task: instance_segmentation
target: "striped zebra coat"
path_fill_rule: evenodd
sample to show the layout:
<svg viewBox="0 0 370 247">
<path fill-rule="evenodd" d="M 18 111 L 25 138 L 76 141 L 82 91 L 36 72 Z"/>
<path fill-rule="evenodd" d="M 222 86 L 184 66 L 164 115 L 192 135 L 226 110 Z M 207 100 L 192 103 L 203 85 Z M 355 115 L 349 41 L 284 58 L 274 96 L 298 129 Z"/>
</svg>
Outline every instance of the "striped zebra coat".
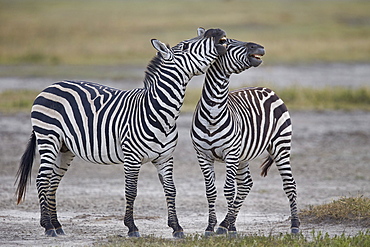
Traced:
<svg viewBox="0 0 370 247">
<path fill-rule="evenodd" d="M 214 161 L 222 161 L 226 163 L 226 175 L 224 191 L 228 206 L 228 211 L 226 217 L 220 224 L 216 232 L 218 234 L 236 234 L 235 220 L 240 209 L 253 184 L 249 169 L 248 162 L 254 159 L 267 150 L 269 156 L 262 165 L 262 171 L 261 175 L 266 176 L 270 166 L 275 162 L 280 173 L 283 183 L 283 188 L 289 200 L 290 204 L 292 222 L 291 229 L 293 233 L 298 232 L 299 222 L 297 214 L 296 193 L 296 184 L 292 175 L 290 163 L 291 135 L 292 129 L 290 117 L 287 109 L 282 100 L 272 91 L 266 88 L 246 88 L 229 92 L 229 78 L 232 73 L 239 73 L 251 67 L 257 67 L 262 62 L 260 58 L 264 53 L 264 49 L 261 45 L 230 40 L 227 48 L 228 52 L 216 60 L 208 70 L 206 76 L 201 98 L 193 116 L 191 135 L 192 140 L 205 181 L 209 212 L 208 226 L 206 230 L 206 235 L 212 235 L 217 222 L 215 204 L 217 194 L 215 184 Z"/>
<path fill-rule="evenodd" d="M 168 208 L 168 226 L 172 227 L 174 237 L 183 237 L 183 230 L 177 220 L 175 205 L 176 189 L 173 180 L 173 152 L 176 146 L 178 136 L 176 123 L 184 98 L 187 82 L 195 75 L 203 74 L 217 57 L 225 52 L 225 32 L 219 29 L 210 29 L 206 31 L 200 27 L 197 37 L 183 41 L 171 48 L 157 40 L 152 40 L 152 44 L 159 54 L 148 65 L 144 82 L 145 87 L 126 91 L 88 82 L 74 81 L 65 81 L 56 83 L 48 87 L 37 96 L 32 107 L 31 118 L 33 131 L 27 148 L 21 160 L 17 178 L 19 182 L 17 187 L 18 203 L 24 198 L 28 179 L 30 176 L 36 145 L 41 157 L 39 172 L 36 181 L 41 212 L 40 223 L 49 237 L 64 233 L 61 225 L 57 218 L 56 201 L 55 195 L 59 184 L 74 157 L 77 156 L 89 162 L 101 164 L 124 163 L 126 208 L 124 223 L 129 228 L 128 235 L 136 237 L 141 236 L 133 218 L 133 207 L 137 192 L 138 175 L 141 165 L 146 162 L 151 162 L 156 166 L 160 180 L 163 186 Z"/>
</svg>

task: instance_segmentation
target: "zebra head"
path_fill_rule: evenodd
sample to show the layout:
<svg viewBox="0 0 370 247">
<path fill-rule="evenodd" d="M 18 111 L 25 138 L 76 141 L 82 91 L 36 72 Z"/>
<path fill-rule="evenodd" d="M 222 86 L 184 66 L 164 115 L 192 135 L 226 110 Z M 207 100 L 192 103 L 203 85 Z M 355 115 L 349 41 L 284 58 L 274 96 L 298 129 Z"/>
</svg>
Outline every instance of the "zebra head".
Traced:
<svg viewBox="0 0 370 247">
<path fill-rule="evenodd" d="M 206 30 L 202 28 L 198 28 L 198 36 L 194 38 L 183 41 L 171 48 L 158 40 L 154 39 L 151 41 L 154 48 L 158 51 L 164 63 L 173 63 L 180 68 L 190 77 L 197 75 L 204 74 L 205 72 L 218 56 L 226 53 L 226 33 L 220 29 L 210 29 Z"/>
<path fill-rule="evenodd" d="M 261 58 L 265 53 L 264 47 L 258 44 L 250 42 L 244 42 L 236 40 L 231 39 L 227 39 L 225 43 L 227 46 L 227 51 L 217 59 L 215 63 L 222 67 L 227 74 L 239 73 L 251 67 L 258 67 L 262 62 Z"/>
</svg>

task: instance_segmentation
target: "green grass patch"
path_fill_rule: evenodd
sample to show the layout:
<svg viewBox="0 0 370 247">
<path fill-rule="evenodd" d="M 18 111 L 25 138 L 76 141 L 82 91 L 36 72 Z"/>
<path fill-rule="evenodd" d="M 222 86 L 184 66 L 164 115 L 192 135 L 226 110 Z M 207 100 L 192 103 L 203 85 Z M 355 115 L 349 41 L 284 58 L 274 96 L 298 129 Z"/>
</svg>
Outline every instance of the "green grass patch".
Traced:
<svg viewBox="0 0 370 247">
<path fill-rule="evenodd" d="M 359 110 L 370 111 L 370 88 L 365 87 L 353 89 L 337 87 L 333 88 L 328 88 L 316 89 L 300 87 L 285 88 L 274 90 L 284 101 L 290 110 Z M 0 93 L 0 112 L 6 113 L 23 112 L 29 112 L 35 98 L 39 92 L 30 90 L 11 90 Z M 188 88 L 186 94 L 184 104 L 181 110 L 183 112 L 193 112 L 198 101 L 201 95 L 201 89 Z"/>
<path fill-rule="evenodd" d="M 114 247 L 125 246 L 145 246 L 156 247 L 162 246 L 191 247 L 197 246 L 208 247 L 222 247 L 226 246 L 241 247 L 247 247 L 251 246 L 255 247 L 270 246 L 280 247 L 293 246 L 301 247 L 302 246 L 311 247 L 332 246 L 336 247 L 359 246 L 369 246 L 370 242 L 370 232 L 361 232 L 354 236 L 347 236 L 343 234 L 339 236 L 329 236 L 328 234 L 324 234 L 320 232 L 316 233 L 312 231 L 310 241 L 302 235 L 281 234 L 276 236 L 271 235 L 269 236 L 260 236 L 256 235 L 250 236 L 239 236 L 235 238 L 231 238 L 224 236 L 210 237 L 208 238 L 198 235 L 189 236 L 184 239 L 177 240 L 152 237 L 144 237 L 135 239 L 112 236 L 107 239 L 108 243 L 98 244 L 96 246 Z"/>
<path fill-rule="evenodd" d="M 357 88 L 353 89 L 340 87 L 329 87 L 317 89 L 311 88 L 306 88 L 297 86 L 295 87 L 286 88 L 279 90 L 275 90 L 279 97 L 285 102 L 289 109 L 293 109 L 304 110 L 308 109 L 319 110 L 331 109 L 336 110 L 363 110 L 370 111 L 370 88 L 366 87 Z"/>
<path fill-rule="evenodd" d="M 344 197 L 326 204 L 314 206 L 310 206 L 308 209 L 302 210 L 300 214 L 301 218 L 308 221 L 308 222 L 319 223 L 323 222 L 328 223 L 334 223 L 338 224 L 343 223 L 350 223 L 351 225 L 362 226 L 370 229 L 370 198 L 362 196 L 358 196 L 356 197 Z"/>
<path fill-rule="evenodd" d="M 155 38 L 172 45 L 196 35 L 196 28 L 200 26 L 207 28 L 218 27 L 224 29 L 230 37 L 240 40 L 257 42 L 265 46 L 266 52 L 264 59 L 266 64 L 279 63 L 348 62 L 370 62 L 370 1 L 298 1 L 284 0 L 280 1 L 268 0 L 259 1 L 243 0 L 228 1 L 218 0 L 193 1 L 189 0 L 174 1 L 170 0 L 149 0 L 127 1 L 115 0 L 101 1 L 97 0 L 81 1 L 67 0 L 63 1 L 51 0 L 0 0 L 0 61 L 2 65 L 26 64 L 97 65 L 134 64 L 146 65 L 155 52 L 150 43 L 150 39 Z"/>
<path fill-rule="evenodd" d="M 63 80 L 67 79 L 71 80 L 84 78 L 87 81 L 93 81 L 100 80 L 104 85 L 104 80 L 115 80 L 119 81 L 130 80 L 134 80 L 143 81 L 144 76 L 145 66 L 134 66 L 126 65 L 122 66 L 116 65 L 107 66 L 101 65 L 55 65 L 57 66 L 50 65 L 33 64 L 31 65 L 14 65 L 0 66 L 0 77 L 34 78 L 43 78 L 59 80 Z"/>
<path fill-rule="evenodd" d="M 289 110 L 361 110 L 370 111 L 370 88 L 366 87 L 356 88 L 355 89 L 339 87 L 323 88 L 316 89 L 307 87 L 293 86 L 295 87 L 287 87 L 274 90 L 277 94 L 286 104 Z M 196 105 L 201 95 L 201 90 L 189 88 L 186 93 L 184 104 L 182 111 L 194 111 Z"/>
<path fill-rule="evenodd" d="M 0 93 L 0 112 L 4 113 L 31 112 L 31 108 L 34 100 L 39 93 L 40 92 L 28 90 L 9 90 Z"/>
</svg>

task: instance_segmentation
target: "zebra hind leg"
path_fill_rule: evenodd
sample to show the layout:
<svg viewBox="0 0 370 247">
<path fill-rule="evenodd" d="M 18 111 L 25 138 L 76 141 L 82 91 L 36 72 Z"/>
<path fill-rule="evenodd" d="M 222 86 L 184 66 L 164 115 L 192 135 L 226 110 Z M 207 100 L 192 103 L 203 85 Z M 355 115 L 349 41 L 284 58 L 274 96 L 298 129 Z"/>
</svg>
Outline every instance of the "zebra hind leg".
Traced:
<svg viewBox="0 0 370 247">
<path fill-rule="evenodd" d="M 62 228 L 62 226 L 58 220 L 57 216 L 56 203 L 56 191 L 59 185 L 61 180 L 68 169 L 70 165 L 71 162 L 75 156 L 75 155 L 64 146 L 63 146 L 59 154 L 58 154 L 56 166 L 53 173 L 51 180 L 50 194 L 50 198 L 54 198 L 54 200 L 51 200 L 50 204 L 51 212 L 51 222 L 53 225 L 57 234 L 60 235 L 65 235 L 64 231 Z"/>
<path fill-rule="evenodd" d="M 289 149 L 283 149 L 278 158 L 275 159 L 276 165 L 280 174 L 281 178 L 283 182 L 283 189 L 288 199 L 290 204 L 291 218 L 291 233 L 295 234 L 299 233 L 299 229 L 300 223 L 298 216 L 297 197 L 296 183 L 293 177 L 291 169 L 290 160 L 290 154 Z"/>
<path fill-rule="evenodd" d="M 53 171 L 58 153 L 58 151 L 54 148 L 53 143 L 48 140 L 43 140 L 39 142 L 45 143 L 41 147 L 39 144 L 40 161 L 40 165 L 38 175 L 36 179 L 36 185 L 37 187 L 40 206 L 40 210 L 41 214 L 40 219 L 40 225 L 45 228 L 45 235 L 53 237 L 57 236 L 55 229 L 51 221 L 51 210 L 50 203 L 51 199 L 50 196 L 51 180 L 53 173 Z"/>
<path fill-rule="evenodd" d="M 152 163 L 156 166 L 159 178 L 164 190 L 164 192 L 166 199 L 168 211 L 168 226 L 173 229 L 173 234 L 172 234 L 174 238 L 184 238 L 185 236 L 183 232 L 183 228 L 180 225 L 178 221 L 175 204 L 176 188 L 173 179 L 173 159 L 172 157 L 165 162 L 161 163 Z"/>
<path fill-rule="evenodd" d="M 40 205 L 41 216 L 40 221 L 40 225 L 45 228 L 45 235 L 53 237 L 64 234 L 62 227 L 57 218 L 56 205 L 56 196 L 55 198 L 56 191 L 61 180 L 74 156 L 70 151 L 56 152 L 54 148 L 47 149 L 44 145 L 40 150 L 41 162 L 38 175 L 36 181 L 37 186 Z"/>
</svg>

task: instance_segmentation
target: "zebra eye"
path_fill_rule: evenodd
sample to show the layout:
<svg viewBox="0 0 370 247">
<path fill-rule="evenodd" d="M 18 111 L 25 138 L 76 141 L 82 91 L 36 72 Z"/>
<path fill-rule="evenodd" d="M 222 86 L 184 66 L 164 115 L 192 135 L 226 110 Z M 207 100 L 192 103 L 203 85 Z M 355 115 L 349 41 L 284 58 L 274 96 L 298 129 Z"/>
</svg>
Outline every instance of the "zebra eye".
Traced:
<svg viewBox="0 0 370 247">
<path fill-rule="evenodd" d="M 183 51 L 188 49 L 189 48 L 189 44 L 188 43 L 184 43 L 182 48 L 183 50 Z"/>
</svg>

